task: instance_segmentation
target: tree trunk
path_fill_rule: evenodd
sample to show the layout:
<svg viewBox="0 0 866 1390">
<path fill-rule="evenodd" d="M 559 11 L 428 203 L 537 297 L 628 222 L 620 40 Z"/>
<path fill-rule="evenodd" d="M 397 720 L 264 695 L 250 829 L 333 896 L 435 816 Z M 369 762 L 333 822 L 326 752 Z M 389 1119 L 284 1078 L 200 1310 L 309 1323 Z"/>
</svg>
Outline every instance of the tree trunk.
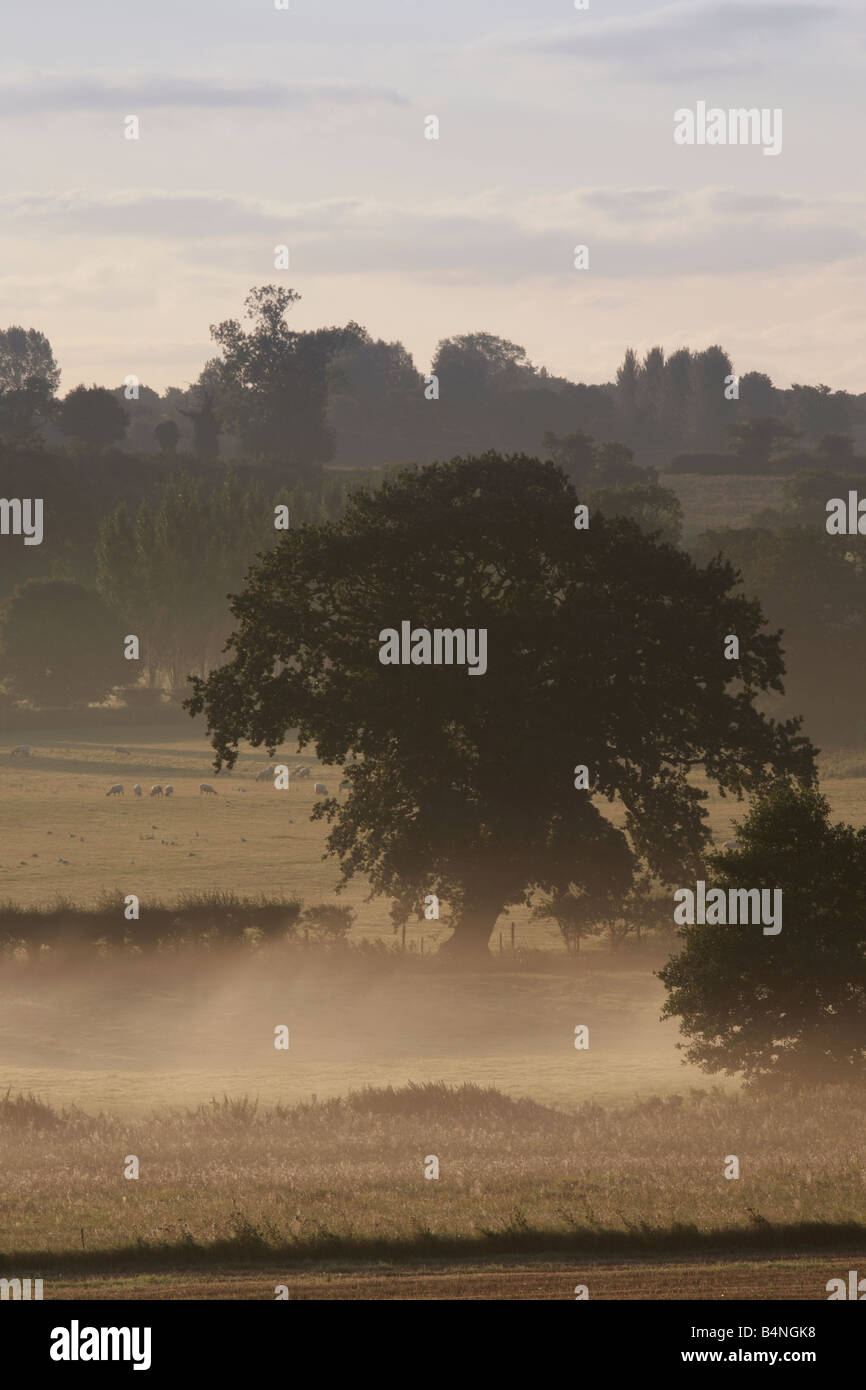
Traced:
<svg viewBox="0 0 866 1390">
<path fill-rule="evenodd" d="M 450 957 L 463 961 L 482 960 L 489 957 L 489 942 L 496 923 L 503 909 L 503 905 L 499 903 L 493 904 L 486 902 L 466 902 L 461 911 L 459 919 L 455 923 L 453 934 L 442 945 L 439 952 L 446 952 Z"/>
</svg>

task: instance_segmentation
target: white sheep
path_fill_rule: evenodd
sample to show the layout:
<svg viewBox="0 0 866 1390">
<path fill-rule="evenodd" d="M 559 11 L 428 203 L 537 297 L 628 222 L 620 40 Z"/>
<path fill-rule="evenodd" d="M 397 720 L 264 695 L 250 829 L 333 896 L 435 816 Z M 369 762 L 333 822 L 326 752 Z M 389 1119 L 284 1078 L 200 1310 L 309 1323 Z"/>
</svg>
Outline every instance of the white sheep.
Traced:
<svg viewBox="0 0 866 1390">
<path fill-rule="evenodd" d="M 163 797 L 163 787 L 158 784 L 151 786 L 149 795 L 152 797 Z"/>
<path fill-rule="evenodd" d="M 205 794 L 216 795 L 215 789 L 209 784 L 205 783 L 200 783 L 200 794 Z"/>
<path fill-rule="evenodd" d="M 124 791 L 123 784 L 117 783 L 112 785 L 106 793 L 106 796 L 124 795 Z"/>
<path fill-rule="evenodd" d="M 314 788 L 315 794 L 320 795 L 326 795 L 328 791 L 327 787 L 324 783 L 316 782 Z"/>
<path fill-rule="evenodd" d="M 167 797 L 171 797 L 174 793 L 174 789 L 172 784 L 166 784 L 164 788 L 164 795 Z"/>
<path fill-rule="evenodd" d="M 133 788 L 133 792 L 135 796 L 140 798 L 142 795 L 142 788 L 140 784 L 135 784 Z"/>
<path fill-rule="evenodd" d="M 12 748 L 10 756 L 18 756 L 29 757 L 31 752 L 30 746 L 21 744 L 23 745 L 18 745 Z"/>
</svg>

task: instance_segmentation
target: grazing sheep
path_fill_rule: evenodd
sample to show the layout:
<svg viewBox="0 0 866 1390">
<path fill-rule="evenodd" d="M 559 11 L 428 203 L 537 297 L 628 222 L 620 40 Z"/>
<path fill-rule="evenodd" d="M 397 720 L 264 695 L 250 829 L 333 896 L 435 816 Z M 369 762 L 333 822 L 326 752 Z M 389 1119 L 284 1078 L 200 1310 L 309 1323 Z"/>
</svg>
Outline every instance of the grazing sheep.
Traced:
<svg viewBox="0 0 866 1390">
<path fill-rule="evenodd" d="M 151 787 L 149 795 L 152 797 L 163 797 L 163 787 L 158 784 Z"/>
<path fill-rule="evenodd" d="M 112 785 L 106 793 L 106 796 L 124 795 L 124 789 L 122 784 L 118 783 Z"/>
<path fill-rule="evenodd" d="M 325 784 L 320 782 L 316 782 L 314 788 L 315 794 L 326 795 L 328 790 Z"/>
<path fill-rule="evenodd" d="M 115 754 L 122 755 L 130 755 L 130 749 L 123 747 L 116 747 L 114 750 Z"/>
<path fill-rule="evenodd" d="M 299 779 L 308 778 L 310 777 L 310 768 L 299 764 L 294 770 L 293 775 Z"/>
<path fill-rule="evenodd" d="M 205 794 L 216 795 L 215 789 L 210 785 L 206 783 L 200 783 L 200 794 Z"/>
<path fill-rule="evenodd" d="M 140 784 L 136 784 L 133 788 L 133 792 L 136 797 L 141 797 L 142 793 L 142 788 Z"/>
<path fill-rule="evenodd" d="M 166 784 L 164 788 L 164 795 L 167 797 L 171 797 L 174 793 L 174 789 L 172 784 Z"/>
<path fill-rule="evenodd" d="M 275 765 L 268 765 L 267 767 L 261 770 L 256 774 L 255 781 L 258 782 L 267 781 L 273 777 L 275 770 Z"/>
<path fill-rule="evenodd" d="M 17 756 L 29 757 L 31 752 L 30 746 L 21 744 L 23 745 L 18 745 L 12 748 L 10 755 L 14 757 Z"/>
<path fill-rule="evenodd" d="M 347 780 L 342 780 L 339 784 L 338 791 L 346 790 L 350 788 L 350 782 Z"/>
</svg>

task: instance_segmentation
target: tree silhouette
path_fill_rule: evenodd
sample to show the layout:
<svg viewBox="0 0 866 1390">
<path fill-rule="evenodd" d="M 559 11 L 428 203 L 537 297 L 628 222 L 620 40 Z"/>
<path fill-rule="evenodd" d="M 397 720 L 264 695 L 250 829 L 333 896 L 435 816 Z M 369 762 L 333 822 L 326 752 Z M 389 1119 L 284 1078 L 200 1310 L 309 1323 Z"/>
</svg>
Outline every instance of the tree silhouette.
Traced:
<svg viewBox="0 0 866 1390">
<path fill-rule="evenodd" d="M 697 925 L 682 928 L 683 949 L 658 973 L 669 992 L 663 1016 L 678 1017 L 687 1040 L 686 1056 L 708 1072 L 741 1073 L 749 1082 L 764 1085 L 792 1082 L 815 1084 L 864 1079 L 866 1069 L 866 831 L 843 823 L 830 824 L 828 801 L 816 791 L 788 785 L 759 798 L 736 833 L 743 848 L 711 857 L 712 887 L 769 887 L 782 889 L 782 929 L 776 936 L 764 936 L 761 927 L 749 924 Z"/>
<path fill-rule="evenodd" d="M 292 289 L 269 285 L 252 289 L 245 302 L 246 314 L 253 327 L 245 331 L 238 320 L 227 320 L 211 327 L 211 334 L 224 353 L 219 363 L 223 411 L 249 451 L 270 458 L 282 458 L 299 467 L 325 463 L 334 453 L 334 435 L 326 420 L 330 367 L 334 358 L 364 333 L 357 324 L 302 333 L 289 329 L 284 314 L 302 297 Z"/>
<path fill-rule="evenodd" d="M 574 530 L 575 490 L 555 464 L 489 454 L 397 473 L 372 494 L 355 493 L 341 522 L 290 531 L 252 573 L 231 608 L 237 622 L 230 662 L 195 684 L 189 712 L 205 712 L 219 765 L 234 762 L 240 738 L 274 751 L 290 728 L 328 764 L 357 758 L 347 799 L 322 803 L 315 813 L 334 821 L 327 847 L 340 858 L 344 880 L 363 871 L 377 893 L 389 893 L 408 916 L 431 890 L 449 902 L 454 948 L 485 952 L 497 915 L 536 888 L 549 893 L 603 872 L 614 884 L 629 885 L 636 853 L 664 883 L 698 865 L 707 839 L 703 791 L 688 779 L 696 766 L 733 795 L 760 786 L 768 768 L 780 775 L 812 776 L 813 755 L 795 720 L 780 726 L 755 710 L 756 695 L 780 687 L 783 668 L 778 636 L 764 634 L 759 606 L 730 593 L 736 575 L 719 561 L 700 569 L 683 553 L 649 538 L 627 519 L 595 517 L 586 531 Z M 460 666 L 381 665 L 378 634 L 406 620 L 421 627 L 486 628 L 490 668 L 474 679 Z M 599 803 L 616 798 L 625 806 L 625 834 L 603 814 Z M 574 764 L 589 766 L 593 791 L 574 790 Z M 724 636 L 740 635 L 740 661 L 724 660 Z"/>
<path fill-rule="evenodd" d="M 75 583 L 52 580 L 30 580 L 17 588 L 5 607 L 0 635 L 4 680 L 12 695 L 43 706 L 63 707 L 104 698 L 129 675 L 129 667 L 122 654 L 122 631 L 99 595 Z"/>
<path fill-rule="evenodd" d="M 58 411 L 58 422 L 62 433 L 83 443 L 98 448 L 118 443 L 125 435 L 128 423 L 128 414 L 110 390 L 94 385 L 90 389 L 81 384 L 69 392 L 60 404 Z"/>
<path fill-rule="evenodd" d="M 155 426 L 153 433 L 161 452 L 168 454 L 175 454 L 180 435 L 179 429 L 176 423 L 170 420 L 165 420 Z"/>
</svg>

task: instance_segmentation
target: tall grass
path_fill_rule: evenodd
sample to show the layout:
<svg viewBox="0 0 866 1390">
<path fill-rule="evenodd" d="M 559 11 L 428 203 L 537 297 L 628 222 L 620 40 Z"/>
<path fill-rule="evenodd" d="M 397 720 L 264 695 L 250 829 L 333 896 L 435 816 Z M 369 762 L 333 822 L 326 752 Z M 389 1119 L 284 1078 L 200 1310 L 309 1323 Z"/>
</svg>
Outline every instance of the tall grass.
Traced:
<svg viewBox="0 0 866 1390">
<path fill-rule="evenodd" d="M 161 1110 L 140 1121 L 48 1107 L 32 1097 L 6 1096 L 0 1100 L 0 1169 L 4 1174 L 0 1266 L 149 1268 L 237 1259 L 294 1262 L 326 1258 L 458 1256 L 529 1251 L 616 1253 L 819 1249 L 836 1252 L 866 1249 L 864 1147 L 866 1091 L 848 1088 L 761 1098 L 704 1091 L 610 1109 L 585 1104 L 574 1115 L 478 1086 L 411 1085 L 399 1088 L 367 1088 L 324 1103 L 263 1107 L 252 1097 L 227 1097 L 187 1110 Z M 140 1179 L 124 1180 L 122 1166 L 130 1153 L 140 1160 Z M 739 1180 L 724 1178 L 725 1161 L 735 1153 L 741 1164 Z M 432 1154 L 440 1160 L 439 1180 L 425 1180 L 424 1165 Z"/>
</svg>

